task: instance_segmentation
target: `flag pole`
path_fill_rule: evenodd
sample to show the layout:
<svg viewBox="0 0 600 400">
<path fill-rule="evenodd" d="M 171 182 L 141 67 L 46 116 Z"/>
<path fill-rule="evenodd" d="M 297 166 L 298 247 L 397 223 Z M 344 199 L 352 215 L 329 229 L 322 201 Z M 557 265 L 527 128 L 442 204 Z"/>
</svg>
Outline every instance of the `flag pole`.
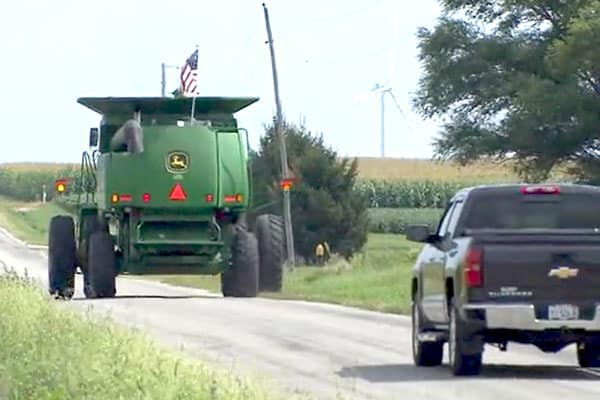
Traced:
<svg viewBox="0 0 600 400">
<path fill-rule="evenodd" d="M 195 114 L 195 108 L 196 98 L 197 88 L 194 92 L 193 96 L 191 112 L 190 119 L 190 125 L 192 125 L 193 126 Z M 196 50 L 194 51 L 198 52 L 198 56 L 199 54 L 199 45 L 196 45 Z M 197 68 L 196 72 L 198 70 L 198 66 L 197 64 Z"/>
</svg>

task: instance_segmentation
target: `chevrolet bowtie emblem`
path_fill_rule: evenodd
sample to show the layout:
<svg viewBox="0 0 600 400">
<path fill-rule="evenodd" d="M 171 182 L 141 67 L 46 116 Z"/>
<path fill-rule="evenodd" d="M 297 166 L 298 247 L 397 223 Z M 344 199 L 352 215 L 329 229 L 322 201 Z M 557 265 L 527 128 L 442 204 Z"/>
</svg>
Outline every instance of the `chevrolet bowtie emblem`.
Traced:
<svg viewBox="0 0 600 400">
<path fill-rule="evenodd" d="M 561 279 L 565 279 L 572 278 L 577 276 L 579 270 L 576 268 L 570 268 L 565 266 L 561 266 L 561 267 L 554 268 L 549 271 L 548 276 L 551 277 L 555 277 Z"/>
</svg>

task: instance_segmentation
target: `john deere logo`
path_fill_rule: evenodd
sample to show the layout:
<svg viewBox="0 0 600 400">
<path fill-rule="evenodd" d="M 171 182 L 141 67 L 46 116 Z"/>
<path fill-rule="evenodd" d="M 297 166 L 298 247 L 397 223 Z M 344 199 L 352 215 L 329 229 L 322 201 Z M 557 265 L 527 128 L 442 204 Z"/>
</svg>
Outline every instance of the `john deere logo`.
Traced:
<svg viewBox="0 0 600 400">
<path fill-rule="evenodd" d="M 167 161 L 167 169 L 171 172 L 176 173 L 180 173 L 184 172 L 188 169 L 189 163 L 189 159 L 187 154 L 182 152 L 173 152 L 168 154 Z"/>
<path fill-rule="evenodd" d="M 555 277 L 561 279 L 575 278 L 578 274 L 578 269 L 576 268 L 571 268 L 564 266 L 560 266 L 562 267 L 555 268 L 550 270 L 548 274 L 549 277 Z"/>
</svg>

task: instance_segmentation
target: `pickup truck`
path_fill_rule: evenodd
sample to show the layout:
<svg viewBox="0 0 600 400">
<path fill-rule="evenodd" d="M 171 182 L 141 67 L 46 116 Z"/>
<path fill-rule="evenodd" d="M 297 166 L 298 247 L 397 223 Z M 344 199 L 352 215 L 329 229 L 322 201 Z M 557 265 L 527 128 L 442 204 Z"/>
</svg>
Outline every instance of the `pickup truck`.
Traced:
<svg viewBox="0 0 600 400">
<path fill-rule="evenodd" d="M 485 343 L 506 351 L 508 342 L 532 345 L 547 353 L 557 353 L 572 344 L 576 345 L 578 362 L 581 367 L 600 368 L 600 188 L 586 185 L 536 185 L 502 184 L 461 189 L 450 201 L 434 233 L 427 225 L 410 225 L 405 231 L 407 239 L 424 244 L 412 270 L 412 342 L 414 363 L 418 366 L 437 366 L 442 364 L 444 344 L 448 342 L 448 363 L 453 375 L 480 375 Z"/>
</svg>

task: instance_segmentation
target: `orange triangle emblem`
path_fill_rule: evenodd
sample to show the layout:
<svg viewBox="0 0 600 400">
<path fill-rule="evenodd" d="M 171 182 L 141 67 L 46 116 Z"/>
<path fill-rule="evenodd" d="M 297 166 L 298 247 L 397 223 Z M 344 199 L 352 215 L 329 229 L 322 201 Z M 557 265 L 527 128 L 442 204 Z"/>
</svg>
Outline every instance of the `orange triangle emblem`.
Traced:
<svg viewBox="0 0 600 400">
<path fill-rule="evenodd" d="M 173 201 L 184 201 L 187 197 L 185 192 L 182 187 L 179 183 L 175 183 L 177 184 L 172 188 L 170 195 L 169 193 L 169 199 Z"/>
</svg>

